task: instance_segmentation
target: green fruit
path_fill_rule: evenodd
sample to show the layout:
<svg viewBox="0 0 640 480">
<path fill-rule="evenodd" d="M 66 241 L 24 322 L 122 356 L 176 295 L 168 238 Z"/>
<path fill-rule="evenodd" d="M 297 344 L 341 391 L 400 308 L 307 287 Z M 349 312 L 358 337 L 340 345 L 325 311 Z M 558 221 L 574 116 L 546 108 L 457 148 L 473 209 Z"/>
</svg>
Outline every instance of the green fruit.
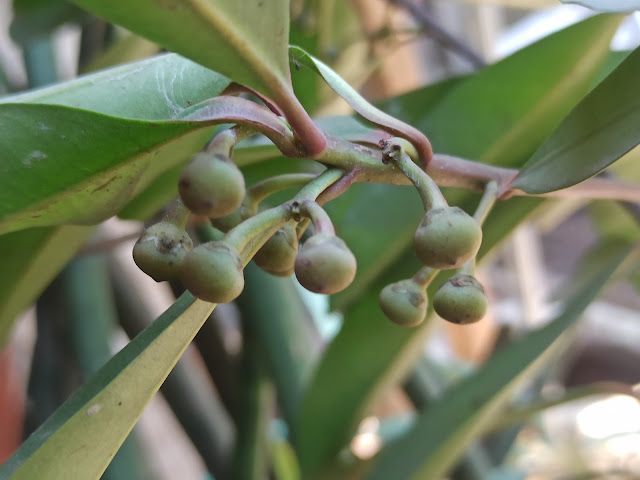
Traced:
<svg viewBox="0 0 640 480">
<path fill-rule="evenodd" d="M 476 220 L 457 206 L 433 209 L 426 213 L 414 236 L 414 246 L 417 254 L 423 264 L 435 269 L 450 269 L 459 267 L 476 255 L 482 242 L 482 230 Z"/>
<path fill-rule="evenodd" d="M 273 236 L 269 238 L 256 254 L 253 259 L 260 268 L 271 274 L 284 277 L 292 275 L 294 271 L 294 266 L 298 252 L 298 239 L 295 224 L 290 222 L 276 232 Z"/>
<path fill-rule="evenodd" d="M 424 321 L 428 303 L 428 298 L 423 288 L 412 280 L 404 280 L 388 285 L 380 292 L 379 299 L 380 306 L 387 317 L 393 322 L 403 326 L 411 327 L 416 326 Z"/>
<path fill-rule="evenodd" d="M 243 175 L 229 157 L 219 154 L 211 154 L 202 152 L 195 155 L 187 166 L 182 171 L 178 184 L 180 195 L 184 203 L 192 212 L 214 218 L 222 217 L 232 213 L 241 205 L 245 195 L 245 183 Z"/>
<path fill-rule="evenodd" d="M 343 240 L 331 234 L 321 233 L 311 237 L 302 245 L 295 262 L 295 273 L 298 280 L 303 287 L 315 293 L 332 294 L 344 289 L 353 281 L 356 271 L 356 259 Z"/>
<path fill-rule="evenodd" d="M 473 276 L 460 274 L 454 276 L 442 285 L 434 296 L 433 303 L 436 313 L 444 319 L 457 324 L 468 324 L 476 322 L 480 320 L 485 316 L 488 305 L 488 301 L 483 287 Z"/>
<path fill-rule="evenodd" d="M 185 230 L 169 222 L 161 222 L 147 228 L 133 247 L 133 259 L 141 270 L 158 282 L 177 278 L 179 274 L 179 267 L 185 256 L 193 247 L 193 242 Z"/>
<path fill-rule="evenodd" d="M 237 251 L 234 247 L 223 241 L 214 241 L 202 244 L 192 250 L 184 259 L 180 269 L 180 278 L 185 287 L 196 297 L 212 303 L 226 303 L 238 298 L 244 287 L 243 264 Z"/>
</svg>

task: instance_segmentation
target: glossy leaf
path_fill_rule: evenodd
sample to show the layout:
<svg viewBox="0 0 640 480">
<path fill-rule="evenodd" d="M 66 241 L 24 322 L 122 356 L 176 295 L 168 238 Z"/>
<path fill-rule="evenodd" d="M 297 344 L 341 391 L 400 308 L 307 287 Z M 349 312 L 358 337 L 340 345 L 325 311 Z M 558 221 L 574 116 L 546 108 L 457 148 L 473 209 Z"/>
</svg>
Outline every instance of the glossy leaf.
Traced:
<svg viewBox="0 0 640 480">
<path fill-rule="evenodd" d="M 17 315 L 30 304 L 31 304 L 85 241 L 94 227 L 70 226 L 51 227 L 28 229 L 0 236 L 0 249 L 2 253 L 4 274 L 0 276 L 0 350 L 7 339 Z"/>
<path fill-rule="evenodd" d="M 237 82 L 263 92 L 268 95 L 288 86 L 288 56 L 289 2 L 284 0 L 170 0 L 158 3 L 152 0 L 114 0 L 107 2 L 96 0 L 73 0 L 76 4 L 109 21 L 127 28 L 224 75 Z"/>
<path fill-rule="evenodd" d="M 412 275 L 420 265 L 413 252 L 408 252 L 414 231 L 424 213 L 417 193 L 409 188 L 364 185 L 327 205 L 339 234 L 356 254 L 359 269 L 355 282 L 344 292 L 332 297 L 334 307 L 345 310 L 345 324 L 324 354 L 304 400 L 299 420 L 298 448 L 303 469 L 310 470 L 339 451 L 348 440 L 358 421 L 384 389 L 399 380 L 413 360 L 427 332 L 428 326 L 410 330 L 396 326 L 384 318 L 377 305 L 378 291 L 387 283 Z M 416 110 L 417 93 L 411 93 L 408 109 L 402 105 L 404 97 L 398 97 L 394 113 L 428 133 L 437 151 L 458 155 L 498 165 L 517 167 L 530 155 L 590 87 L 607 55 L 609 40 L 619 20 L 609 17 L 595 17 L 549 37 L 482 71 L 442 89 L 440 98 L 426 94 L 425 111 Z M 500 205 L 486 223 L 485 250 L 501 239 L 540 202 L 536 199 L 515 199 Z M 451 190 L 447 194 L 448 200 L 471 211 L 477 201 L 477 195 Z M 332 410 L 331 418 L 322 414 Z M 396 237 L 387 231 L 397 231 Z"/>
<path fill-rule="evenodd" d="M 133 2 L 122 0 L 103 2 L 99 0 L 74 0 L 77 4 L 112 22 L 126 27 L 139 34 L 227 76 L 234 81 L 259 92 L 275 101 L 311 156 L 324 150 L 325 140 L 295 96 L 291 85 L 288 64 L 289 0 L 170 0 L 159 3 L 154 0 L 144 0 Z"/>
<path fill-rule="evenodd" d="M 379 480 L 391 478 L 406 479 L 434 479 L 445 475 L 470 440 L 501 414 L 514 389 L 521 381 L 531 377 L 544 366 L 550 357 L 561 352 L 567 345 L 567 339 L 563 335 L 575 322 L 629 253 L 628 248 L 618 251 L 614 259 L 593 275 L 586 285 L 567 301 L 563 313 L 543 328 L 533 332 L 501 349 L 476 373 L 452 387 L 419 416 L 415 425 L 402 439 L 391 444 L 381 452 L 370 474 L 366 478 L 370 480 Z"/>
<path fill-rule="evenodd" d="M 29 103 L 61 105 L 94 112 L 121 118 L 158 121 L 176 119 L 186 109 L 209 98 L 219 95 L 230 83 L 230 79 L 176 54 L 165 54 L 151 58 L 97 72 L 46 88 L 11 96 L 0 98 L 0 103 Z"/>
<path fill-rule="evenodd" d="M 640 82 L 640 48 L 634 51 L 573 110 L 524 166 L 510 187 L 533 193 L 544 193 L 568 187 L 584 180 L 602 170 L 640 143 L 640 133 L 636 127 L 640 122 L 640 93 L 637 87 Z"/>
<path fill-rule="evenodd" d="M 4 133 L 0 140 L 0 149 L 5 155 L 0 166 L 0 233 L 31 227 L 65 223 L 94 224 L 117 213 L 135 192 L 143 188 L 145 183 L 141 180 L 147 169 L 157 174 L 159 167 L 169 168 L 181 162 L 202 145 L 210 135 L 211 130 L 201 131 L 208 123 L 166 122 L 158 123 L 119 119 L 89 112 L 54 105 L 0 104 L 0 129 Z"/>
<path fill-rule="evenodd" d="M 147 405 L 196 333 L 215 306 L 195 299 L 189 293 L 185 294 L 149 327 L 132 341 L 103 367 L 44 423 L 0 469 L 0 480 L 30 480 L 36 478 L 59 479 L 80 478 L 88 480 L 98 480 L 103 472 Z"/>
</svg>

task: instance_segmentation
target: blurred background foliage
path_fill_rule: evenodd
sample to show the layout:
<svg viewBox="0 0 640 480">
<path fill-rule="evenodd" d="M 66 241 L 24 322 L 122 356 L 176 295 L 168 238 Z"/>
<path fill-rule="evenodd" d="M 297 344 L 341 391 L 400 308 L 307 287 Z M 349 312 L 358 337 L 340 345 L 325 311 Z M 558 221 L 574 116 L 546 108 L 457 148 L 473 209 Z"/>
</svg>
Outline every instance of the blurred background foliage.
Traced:
<svg viewBox="0 0 640 480">
<path fill-rule="evenodd" d="M 272 278 L 251 264 L 246 270 L 246 289 L 235 303 L 218 306 L 212 313 L 183 295 L 180 285 L 156 284 L 135 268 L 129 253 L 145 222 L 160 218 L 162 206 L 175 196 L 181 165 L 214 133 L 212 125 L 186 132 L 168 124 L 166 134 L 182 138 L 161 152 L 154 175 L 113 218 L 97 226 L 35 225 L 0 235 L 4 266 L 0 281 L 0 464 L 7 460 L 31 433 L 51 417 L 52 441 L 33 440 L 0 470 L 0 478 L 33 478 L 33 472 L 48 472 L 37 478 L 64 478 L 72 457 L 73 436 L 96 447 L 77 461 L 81 478 L 97 478 L 112 453 L 100 448 L 101 437 L 125 437 L 159 384 L 163 384 L 102 476 L 107 479 L 401 479 L 408 478 L 472 480 L 639 478 L 640 412 L 637 388 L 640 338 L 637 245 L 640 217 L 638 206 L 606 200 L 515 198 L 499 204 L 486 222 L 478 274 L 490 296 L 490 313 L 481 323 L 463 327 L 447 324 L 433 314 L 419 329 L 405 330 L 386 321 L 376 299 L 382 286 L 413 274 L 418 264 L 410 240 L 424 210 L 412 188 L 360 183 L 326 207 L 339 233 L 357 257 L 359 273 L 350 288 L 329 298 L 304 292 L 293 278 Z M 378 107 L 426 133 L 437 151 L 505 167 L 520 168 L 580 100 L 640 44 L 639 12 L 615 19 L 593 16 L 595 11 L 550 0 L 507 1 L 291 0 L 290 40 L 325 62 Z M 0 91 L 9 95 L 159 54 L 162 47 L 61 0 L 0 0 Z M 292 78 L 296 96 L 325 129 L 346 135 L 361 128 L 345 103 L 311 70 L 297 69 L 293 58 Z M 249 184 L 274 174 L 318 169 L 312 161 L 284 159 L 266 144 L 240 144 L 234 157 Z M 88 432 L 79 399 L 65 411 L 57 410 L 80 385 L 89 405 L 104 405 L 98 399 L 135 390 L 129 415 L 106 416 Z M 182 87 L 194 102 L 220 93 L 227 84 L 196 66 L 165 56 L 140 84 L 162 71 L 190 67 L 192 74 Z M 121 115 L 113 127 L 147 132 L 146 122 L 166 120 L 144 95 L 141 106 L 115 83 Z M 640 182 L 637 147 L 605 171 L 607 175 Z M 479 195 L 445 188 L 448 201 L 472 212 Z M 112 101 L 96 98 L 92 82 L 81 107 L 111 115 Z M 96 130 L 112 128 L 109 116 L 61 117 L 59 126 L 92 121 Z M 129 368 L 101 367 L 128 342 L 153 323 L 127 350 Z M 190 338 L 175 336 L 176 324 L 198 335 L 180 358 Z M 124 142 L 88 148 L 123 148 Z"/>
</svg>

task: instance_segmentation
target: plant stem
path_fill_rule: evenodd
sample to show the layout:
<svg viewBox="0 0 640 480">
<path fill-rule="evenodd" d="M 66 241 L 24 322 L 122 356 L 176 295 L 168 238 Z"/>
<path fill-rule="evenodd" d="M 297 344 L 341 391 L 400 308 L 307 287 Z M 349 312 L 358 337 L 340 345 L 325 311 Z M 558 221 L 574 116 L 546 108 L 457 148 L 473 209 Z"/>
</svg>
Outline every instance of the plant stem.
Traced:
<svg viewBox="0 0 640 480">
<path fill-rule="evenodd" d="M 310 219 L 312 223 L 316 234 L 322 233 L 326 234 L 335 235 L 335 229 L 329 216 L 323 208 L 313 201 L 305 201 L 298 206 L 297 210 L 299 214 Z M 295 203 L 294 206 L 294 213 L 297 206 Z M 294 216 L 295 219 L 295 212 Z"/>
<path fill-rule="evenodd" d="M 253 185 L 247 190 L 246 203 L 249 208 L 257 209 L 257 205 L 266 197 L 274 193 L 288 188 L 303 187 L 319 176 L 315 174 L 297 173 L 292 174 L 286 174 L 274 176 L 261 181 Z"/>
<path fill-rule="evenodd" d="M 496 181 L 491 181 L 486 185 L 485 190 L 476 210 L 474 214 L 474 218 L 478 223 L 481 226 L 484 222 L 486 218 L 495 204 L 497 199 L 498 191 L 498 185 Z"/>
<path fill-rule="evenodd" d="M 396 158 L 396 165 L 407 177 L 413 184 L 419 193 L 423 203 L 425 212 L 435 208 L 444 208 L 448 206 L 447 202 L 436 183 L 431 178 L 428 174 L 412 161 L 408 154 L 402 150 Z"/>
<path fill-rule="evenodd" d="M 302 203 L 308 200 L 315 201 L 322 192 L 339 180 L 344 175 L 344 171 L 337 169 L 328 169 L 319 175 L 312 181 L 307 184 L 291 201 L 291 203 L 295 202 Z"/>
<path fill-rule="evenodd" d="M 251 259 L 263 244 L 280 228 L 291 219 L 291 207 L 287 204 L 282 205 L 266 210 L 244 221 L 232 229 L 224 236 L 224 240 L 236 248 L 242 259 L 244 267 L 248 264 Z"/>
<path fill-rule="evenodd" d="M 429 285 L 438 274 L 441 271 L 439 270 L 424 266 L 411 278 L 415 283 L 421 286 L 426 290 Z"/>
</svg>

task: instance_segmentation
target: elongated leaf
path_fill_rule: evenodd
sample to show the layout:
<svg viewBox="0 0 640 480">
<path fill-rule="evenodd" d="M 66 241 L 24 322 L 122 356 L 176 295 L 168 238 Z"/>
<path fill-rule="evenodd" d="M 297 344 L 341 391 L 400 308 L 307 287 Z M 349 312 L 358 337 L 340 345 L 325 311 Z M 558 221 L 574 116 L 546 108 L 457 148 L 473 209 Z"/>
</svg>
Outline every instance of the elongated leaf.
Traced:
<svg viewBox="0 0 640 480">
<path fill-rule="evenodd" d="M 138 185 L 143 175 L 153 161 L 155 173 L 163 165 L 165 169 L 183 161 L 210 137 L 211 130 L 201 131 L 208 123 L 166 122 L 160 123 L 118 119 L 86 111 L 52 105 L 0 104 L 0 130 L 4 132 L 0 140 L 0 149 L 5 155 L 2 160 L 0 182 L 0 234 L 27 227 L 51 225 L 63 223 L 94 224 L 117 213 L 138 189 L 143 188 L 144 182 Z"/>
<path fill-rule="evenodd" d="M 285 0 L 171 0 L 161 2 L 150 0 L 116 0 L 105 2 L 98 0 L 74 0 L 76 4 L 112 22 L 123 26 L 224 75 L 237 82 L 269 95 L 288 86 L 288 58 L 289 2 Z"/>
<path fill-rule="evenodd" d="M 90 111 L 121 118 L 144 120 L 169 120 L 177 118 L 182 112 L 191 106 L 218 95 L 231 83 L 229 79 L 176 54 L 165 54 L 148 59 L 108 69 L 49 87 L 21 94 L 0 98 L 0 103 L 29 103 L 61 105 Z"/>
<path fill-rule="evenodd" d="M 0 480 L 31 480 L 36 478 L 59 479 L 80 478 L 88 480 L 99 479 L 113 456 L 136 422 L 143 410 L 215 306 L 195 299 L 186 293 L 153 324 L 131 342 L 105 365 L 98 373 L 49 418 L 0 469 Z"/>
<path fill-rule="evenodd" d="M 640 132 L 637 127 L 640 122 L 640 93 L 637 87 L 640 82 L 640 47 L 627 57 L 622 63 L 580 103 L 576 107 L 523 167 L 519 175 L 512 184 L 512 188 L 520 189 L 530 193 L 543 193 L 568 187 L 584 180 L 605 168 L 640 143 Z"/>
<path fill-rule="evenodd" d="M 572 326 L 609 278 L 631 251 L 627 248 L 619 251 L 615 258 L 594 275 L 587 284 L 568 301 L 562 314 L 546 326 L 510 344 L 498 352 L 477 373 L 455 385 L 418 417 L 416 424 L 402 439 L 390 445 L 382 451 L 367 480 L 397 479 L 430 480 L 444 475 L 464 449 L 468 442 L 499 415 L 519 381 L 530 377 L 544 365 L 546 360 L 567 346 L 562 334 Z"/>
<path fill-rule="evenodd" d="M 310 55 L 298 47 L 292 46 L 290 50 L 292 56 L 300 65 L 304 65 L 320 74 L 328 85 L 344 98 L 353 109 L 369 121 L 411 141 L 418 151 L 422 160 L 427 163 L 431 158 L 432 154 L 431 146 L 424 134 L 412 126 L 380 110 L 368 102 L 352 87 L 324 63 Z"/>
<path fill-rule="evenodd" d="M 391 324 L 377 308 L 378 291 L 386 284 L 413 275 L 420 265 L 413 253 L 406 253 L 411 244 L 413 233 L 423 214 L 417 193 L 410 190 L 397 196 L 394 187 L 361 186 L 362 197 L 345 195 L 348 205 L 340 198 L 327 206 L 338 231 L 356 254 L 359 268 L 356 280 L 346 291 L 332 298 L 334 307 L 346 310 L 344 325 L 326 352 L 304 399 L 299 418 L 298 448 L 303 468 L 308 471 L 336 453 L 348 440 L 360 417 L 385 388 L 400 379 L 413 359 L 429 326 L 408 330 Z M 437 150 L 504 166 L 520 166 L 588 89 L 606 58 L 609 40 L 619 20 L 609 17 L 595 17 L 545 39 L 473 76 L 456 82 L 421 113 L 412 107 L 402 118 L 427 132 Z M 513 199 L 503 205 L 487 221 L 484 251 L 502 238 L 540 201 L 533 199 Z M 471 210 L 478 197 L 465 192 L 447 191 L 448 201 Z M 402 103 L 394 105 L 394 114 L 403 114 Z M 409 105 L 414 105 L 419 100 L 414 92 Z M 397 232 L 397 237 L 391 236 L 389 225 Z M 327 410 L 332 412 L 331 418 L 324 415 Z"/>
<path fill-rule="evenodd" d="M 516 168 L 520 168 L 590 88 L 608 57 L 610 39 L 618 25 L 619 17 L 597 16 L 550 36 L 483 70 L 472 76 L 425 88 L 385 102 L 382 106 L 404 121 L 415 126 L 428 135 L 436 151 L 495 165 Z M 348 203 L 340 198 L 327 206 L 338 231 L 357 256 L 358 273 L 354 282 L 349 288 L 331 298 L 333 307 L 343 309 L 395 258 L 386 249 L 402 250 L 400 243 L 404 242 L 405 249 L 410 247 L 413 231 L 421 220 L 422 210 L 416 195 L 409 192 L 395 198 L 392 187 L 371 187 L 371 198 L 367 201 L 365 190 L 361 199 L 350 198 Z M 391 215 L 379 215 L 372 224 L 368 222 L 371 202 L 379 202 L 383 196 L 385 201 L 377 207 L 389 211 Z M 470 197 L 461 190 L 448 193 L 448 201 L 455 204 L 468 202 Z M 389 239 L 393 232 L 379 227 L 393 221 L 399 237 Z M 349 202 L 363 207 L 349 209 Z"/>
<path fill-rule="evenodd" d="M 7 339 L 17 315 L 30 304 L 32 303 L 84 242 L 92 231 L 93 227 L 64 226 L 29 229 L 0 236 L 0 249 L 3 253 L 3 275 L 0 275 L 0 350 Z"/>
</svg>

